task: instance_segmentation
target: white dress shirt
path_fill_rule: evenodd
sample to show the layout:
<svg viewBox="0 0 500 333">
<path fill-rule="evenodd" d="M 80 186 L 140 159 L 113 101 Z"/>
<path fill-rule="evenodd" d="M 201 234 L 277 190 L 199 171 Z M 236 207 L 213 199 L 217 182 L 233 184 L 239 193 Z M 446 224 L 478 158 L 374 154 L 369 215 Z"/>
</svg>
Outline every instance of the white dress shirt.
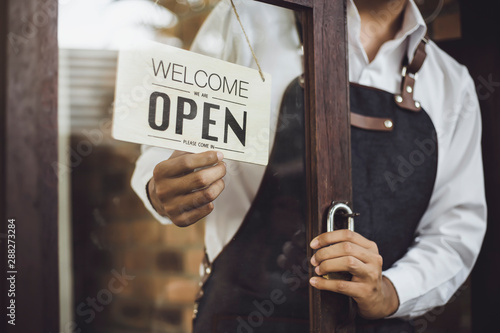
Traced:
<svg viewBox="0 0 500 333">
<path fill-rule="evenodd" d="M 486 227 L 486 217 L 481 150 L 481 128 L 479 107 L 473 82 L 467 70 L 431 42 L 426 47 L 427 57 L 416 81 L 414 95 L 429 115 L 436 129 L 438 142 L 438 161 L 437 176 L 429 207 L 418 225 L 414 243 L 404 257 L 382 273 L 391 280 L 398 294 L 400 305 L 393 317 L 415 317 L 446 303 L 470 273 L 479 252 Z M 293 12 L 254 1 L 239 0 L 235 2 L 244 26 L 262 69 L 272 75 L 272 101 L 271 134 L 274 130 L 282 94 L 288 84 L 302 72 L 299 50 L 300 46 Z M 349 40 L 349 78 L 351 82 L 381 89 L 394 94 L 399 93 L 401 78 L 400 70 L 403 57 L 406 51 L 410 62 L 418 44 L 426 32 L 425 23 L 413 0 L 409 1 L 404 13 L 403 26 L 394 39 L 383 44 L 375 58 L 370 63 L 360 41 L 360 17 L 352 0 L 347 2 Z M 215 202 L 215 209 L 206 219 L 205 243 L 209 259 L 213 260 L 237 231 L 256 194 L 265 170 L 263 166 L 227 161 L 226 188 Z M 193 51 L 250 67 L 256 66 L 244 36 L 228 1 L 222 1 L 216 7 L 203 25 L 192 47 Z M 132 179 L 132 186 L 152 214 L 162 223 L 171 223 L 168 219 L 159 215 L 153 208 L 147 198 L 145 188 L 156 164 L 168 158 L 173 151 L 144 145 Z"/>
</svg>

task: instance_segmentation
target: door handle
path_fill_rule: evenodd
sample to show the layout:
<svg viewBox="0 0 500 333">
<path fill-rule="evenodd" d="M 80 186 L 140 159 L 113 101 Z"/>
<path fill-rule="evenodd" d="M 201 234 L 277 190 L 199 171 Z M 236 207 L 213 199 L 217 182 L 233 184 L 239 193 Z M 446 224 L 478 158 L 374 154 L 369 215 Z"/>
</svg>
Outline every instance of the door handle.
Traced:
<svg viewBox="0 0 500 333">
<path fill-rule="evenodd" d="M 337 202 L 333 201 L 328 213 L 327 224 L 327 232 L 331 232 L 335 230 L 335 215 L 340 215 L 347 218 L 347 229 L 353 231 L 354 231 L 354 217 L 360 215 L 352 212 L 353 211 L 346 202 Z M 349 272 L 333 272 L 322 276 L 327 279 L 334 279 L 351 280 L 352 276 Z"/>
</svg>

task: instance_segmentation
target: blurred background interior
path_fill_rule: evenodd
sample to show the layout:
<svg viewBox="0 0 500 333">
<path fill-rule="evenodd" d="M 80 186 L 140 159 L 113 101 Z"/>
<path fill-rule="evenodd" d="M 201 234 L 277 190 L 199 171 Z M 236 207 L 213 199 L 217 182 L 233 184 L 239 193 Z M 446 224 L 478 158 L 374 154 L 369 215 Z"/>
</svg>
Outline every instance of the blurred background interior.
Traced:
<svg viewBox="0 0 500 333">
<path fill-rule="evenodd" d="M 131 47 L 137 40 L 148 39 L 188 49 L 202 22 L 218 0 L 60 0 L 59 5 L 59 154 L 60 245 L 61 323 L 75 322 L 81 332 L 153 332 L 190 333 L 194 297 L 198 289 L 199 267 L 203 254 L 203 222 L 184 229 L 159 224 L 145 209 L 129 185 L 135 161 L 140 153 L 139 145 L 112 140 L 110 133 L 116 71 L 117 51 L 122 47 Z M 438 42 L 461 38 L 460 7 L 456 0 L 417 0 L 428 23 L 431 38 Z M 470 288 L 461 288 L 458 298 L 428 322 L 427 332 L 470 332 Z M 123 274 L 123 270 L 134 279 L 122 281 L 123 288 L 116 292 L 104 292 L 117 273 Z"/>
</svg>

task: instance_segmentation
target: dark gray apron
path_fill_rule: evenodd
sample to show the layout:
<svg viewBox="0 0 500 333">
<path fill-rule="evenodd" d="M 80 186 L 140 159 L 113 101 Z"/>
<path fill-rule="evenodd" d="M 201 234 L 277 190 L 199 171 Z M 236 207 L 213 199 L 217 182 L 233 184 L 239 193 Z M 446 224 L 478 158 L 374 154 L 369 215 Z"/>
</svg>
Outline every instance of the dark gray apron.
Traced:
<svg viewBox="0 0 500 333">
<path fill-rule="evenodd" d="M 193 325 L 193 333 L 247 333 L 251 332 L 270 333 L 305 333 L 309 331 L 308 261 L 305 255 L 306 242 L 305 235 L 306 207 L 304 161 L 304 101 L 303 90 L 296 79 L 288 87 L 283 97 L 276 136 L 269 163 L 257 195 L 241 226 L 233 238 L 212 263 L 206 262 L 206 272 L 197 303 Z M 430 117 L 419 106 L 411 110 L 403 109 L 399 98 L 384 91 L 352 84 L 350 88 L 351 113 L 357 121 L 351 132 L 353 185 L 353 209 L 362 215 L 355 218 L 355 230 L 367 238 L 376 242 L 384 260 L 383 269 L 389 268 L 406 253 L 414 239 L 416 227 L 427 207 L 433 190 L 437 167 L 437 152 L 436 133 Z M 370 321 L 356 318 L 356 332 L 413 332 L 412 326 L 407 322 L 396 319 Z"/>
</svg>

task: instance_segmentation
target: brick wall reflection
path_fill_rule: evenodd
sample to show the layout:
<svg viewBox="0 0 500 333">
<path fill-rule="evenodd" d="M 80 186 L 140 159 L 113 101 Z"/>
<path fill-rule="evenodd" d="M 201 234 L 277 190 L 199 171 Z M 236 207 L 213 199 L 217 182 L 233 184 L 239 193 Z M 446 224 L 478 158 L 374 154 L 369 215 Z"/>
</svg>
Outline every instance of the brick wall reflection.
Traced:
<svg viewBox="0 0 500 333">
<path fill-rule="evenodd" d="M 180 228 L 170 225 L 162 225 L 149 215 L 129 185 L 135 159 L 139 152 L 136 145 L 110 142 L 94 147 L 92 153 L 72 172 L 73 213 L 75 254 L 75 309 L 82 302 L 89 306 L 81 307 L 88 312 L 93 308 L 87 297 L 95 298 L 95 318 L 88 324 L 89 314 L 76 317 L 78 326 L 86 332 L 166 332 L 179 333 L 190 332 L 194 298 L 197 291 L 199 279 L 199 269 L 203 254 L 203 244 L 204 224 L 199 223 L 187 228 Z M 124 283 L 116 282 L 112 288 L 108 286 L 114 275 L 113 270 L 129 277 Z M 74 136 L 71 143 L 74 149 L 85 138 Z M 108 303 L 105 289 L 121 289 L 116 293 L 111 290 L 112 300 Z"/>
</svg>

